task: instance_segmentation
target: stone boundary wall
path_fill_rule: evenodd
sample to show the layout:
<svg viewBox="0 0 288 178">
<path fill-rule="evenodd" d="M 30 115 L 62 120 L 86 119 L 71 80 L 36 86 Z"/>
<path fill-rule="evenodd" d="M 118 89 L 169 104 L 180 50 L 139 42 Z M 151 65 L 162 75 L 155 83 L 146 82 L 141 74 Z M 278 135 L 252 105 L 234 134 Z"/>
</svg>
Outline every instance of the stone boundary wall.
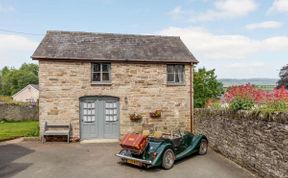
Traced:
<svg viewBox="0 0 288 178">
<path fill-rule="evenodd" d="M 7 120 L 11 121 L 12 120 L 18 121 L 23 120 L 39 120 L 39 117 L 38 106 L 33 106 L 35 107 L 23 105 L 9 104 L 2 103 L 4 104 L 0 104 L 0 120 L 4 119 Z"/>
<path fill-rule="evenodd" d="M 195 109 L 194 116 L 194 131 L 197 133 L 204 133 L 208 138 L 209 144 L 211 148 L 227 157 L 242 166 L 262 177 L 275 177 L 288 178 L 288 113 L 279 113 L 265 114 L 261 113 L 240 111 L 236 112 L 224 110 Z"/>
</svg>

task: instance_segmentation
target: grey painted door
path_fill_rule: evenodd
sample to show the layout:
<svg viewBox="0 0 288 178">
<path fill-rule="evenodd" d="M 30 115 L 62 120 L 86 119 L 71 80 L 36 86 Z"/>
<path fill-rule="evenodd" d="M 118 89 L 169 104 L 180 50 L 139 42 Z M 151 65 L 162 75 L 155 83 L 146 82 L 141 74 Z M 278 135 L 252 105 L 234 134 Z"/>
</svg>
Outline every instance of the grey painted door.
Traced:
<svg viewBox="0 0 288 178">
<path fill-rule="evenodd" d="M 81 140 L 87 139 L 108 138 L 119 138 L 119 134 L 120 130 L 119 125 L 119 103 L 118 98 L 105 96 L 106 97 L 95 96 L 87 97 L 89 96 L 80 98 L 80 119 L 81 129 L 80 127 Z"/>
</svg>

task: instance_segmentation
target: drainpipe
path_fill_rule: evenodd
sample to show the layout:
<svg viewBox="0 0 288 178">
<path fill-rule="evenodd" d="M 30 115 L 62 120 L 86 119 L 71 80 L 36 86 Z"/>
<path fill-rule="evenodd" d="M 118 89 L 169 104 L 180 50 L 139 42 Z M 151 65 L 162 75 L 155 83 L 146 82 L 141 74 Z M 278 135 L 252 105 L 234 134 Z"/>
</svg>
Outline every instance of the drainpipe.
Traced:
<svg viewBox="0 0 288 178">
<path fill-rule="evenodd" d="M 190 66 L 190 93 L 189 91 L 190 95 L 190 130 L 192 134 L 193 131 L 193 73 L 192 66 L 193 68 L 193 63 L 191 63 Z"/>
</svg>

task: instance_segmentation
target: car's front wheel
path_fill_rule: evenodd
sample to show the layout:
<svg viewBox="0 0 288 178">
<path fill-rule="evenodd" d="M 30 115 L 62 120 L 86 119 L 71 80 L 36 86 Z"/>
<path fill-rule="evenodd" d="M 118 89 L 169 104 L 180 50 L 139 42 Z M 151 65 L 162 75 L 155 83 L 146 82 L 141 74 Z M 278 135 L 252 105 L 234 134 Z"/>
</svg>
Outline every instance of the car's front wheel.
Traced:
<svg viewBox="0 0 288 178">
<path fill-rule="evenodd" d="M 207 153 L 208 147 L 208 141 L 206 139 L 202 139 L 200 143 L 199 149 L 199 153 L 198 151 L 199 155 L 205 155 Z"/>
<path fill-rule="evenodd" d="M 127 156 L 131 157 L 132 155 L 130 151 L 125 149 L 122 149 L 120 152 L 121 155 Z M 124 158 L 122 158 L 120 159 L 124 162 L 128 161 Z"/>
<path fill-rule="evenodd" d="M 175 158 L 175 157 L 174 153 L 172 149 L 167 149 L 164 153 L 162 159 L 162 167 L 167 170 L 172 168 L 174 164 Z"/>
</svg>

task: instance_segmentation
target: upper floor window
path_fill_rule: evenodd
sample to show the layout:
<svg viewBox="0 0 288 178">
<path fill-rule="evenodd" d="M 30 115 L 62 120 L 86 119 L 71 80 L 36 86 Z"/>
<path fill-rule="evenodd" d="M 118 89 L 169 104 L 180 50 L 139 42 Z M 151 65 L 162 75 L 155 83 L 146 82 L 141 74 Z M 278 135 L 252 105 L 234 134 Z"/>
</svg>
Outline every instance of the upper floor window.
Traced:
<svg viewBox="0 0 288 178">
<path fill-rule="evenodd" d="M 111 81 L 111 64 L 109 63 L 92 63 L 92 83 L 110 83 Z"/>
<path fill-rule="evenodd" d="M 185 80 L 184 82 L 184 65 L 180 64 L 168 64 L 167 67 L 167 83 L 170 84 L 184 84 Z"/>
</svg>

